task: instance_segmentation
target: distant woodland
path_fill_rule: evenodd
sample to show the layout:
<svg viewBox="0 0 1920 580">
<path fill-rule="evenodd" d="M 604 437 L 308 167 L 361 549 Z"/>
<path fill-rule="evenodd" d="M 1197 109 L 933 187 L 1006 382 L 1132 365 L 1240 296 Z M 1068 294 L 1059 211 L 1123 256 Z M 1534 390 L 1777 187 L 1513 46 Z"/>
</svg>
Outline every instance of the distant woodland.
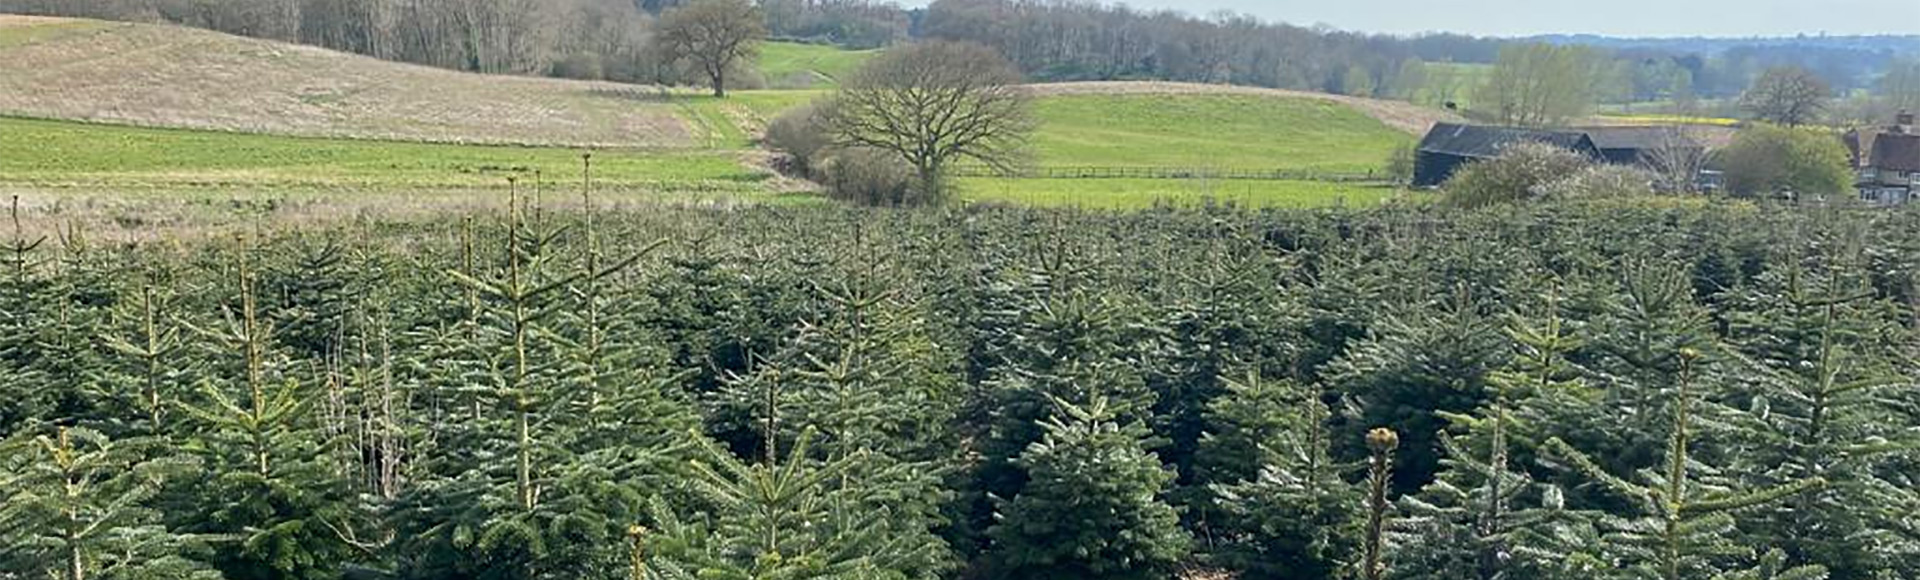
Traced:
<svg viewBox="0 0 1920 580">
<path fill-rule="evenodd" d="M 1436 106 L 1467 100 L 1486 80 L 1473 66 L 1497 63 L 1504 48 L 1527 43 L 1583 46 L 1594 51 L 1588 77 L 1596 103 L 1680 103 L 1737 97 L 1768 69 L 1790 66 L 1812 72 L 1839 96 L 1885 92 L 1889 77 L 1920 62 L 1920 37 L 1809 37 L 1762 39 L 1620 39 L 1581 35 L 1498 40 L 1451 34 L 1390 36 L 1284 24 L 1226 12 L 1201 16 L 1074 0 L 940 0 L 916 10 L 874 0 L 761 0 L 756 3 L 771 38 L 873 49 L 922 37 L 971 41 L 997 48 L 1033 80 L 1163 80 L 1273 87 L 1412 100 Z M 249 36 L 305 43 L 384 58 L 476 72 L 555 75 L 632 82 L 677 84 L 698 76 L 677 68 L 653 42 L 657 18 L 688 0 L 45 0 L 0 0 L 0 12 L 171 22 Z"/>
</svg>

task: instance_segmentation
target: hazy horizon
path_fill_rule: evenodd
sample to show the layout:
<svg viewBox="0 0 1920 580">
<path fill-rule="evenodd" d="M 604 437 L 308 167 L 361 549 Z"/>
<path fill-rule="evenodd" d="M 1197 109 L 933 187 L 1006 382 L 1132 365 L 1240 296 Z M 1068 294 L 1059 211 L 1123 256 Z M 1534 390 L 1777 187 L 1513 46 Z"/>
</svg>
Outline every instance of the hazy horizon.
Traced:
<svg viewBox="0 0 1920 580">
<path fill-rule="evenodd" d="M 1920 0 L 1617 0 L 1613 2 L 1571 2 L 1563 0 L 1448 0 L 1433 2 L 1399 0 L 1135 0 L 1121 3 L 1141 9 L 1171 9 L 1196 15 L 1225 10 L 1254 15 L 1266 20 L 1305 26 L 1323 24 L 1350 31 L 1408 35 L 1435 31 L 1506 37 L 1558 34 L 1591 34 L 1621 37 L 1772 37 L 1806 35 L 1920 35 Z M 925 6 L 930 0 L 904 0 L 909 6 Z"/>
</svg>

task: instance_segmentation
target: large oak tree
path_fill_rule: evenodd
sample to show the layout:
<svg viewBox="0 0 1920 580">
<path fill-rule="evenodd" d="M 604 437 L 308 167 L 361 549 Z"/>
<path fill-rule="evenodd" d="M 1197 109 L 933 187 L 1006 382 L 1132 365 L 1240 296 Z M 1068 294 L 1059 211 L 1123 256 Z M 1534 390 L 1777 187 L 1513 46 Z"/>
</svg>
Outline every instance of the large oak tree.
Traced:
<svg viewBox="0 0 1920 580">
<path fill-rule="evenodd" d="M 1828 100 L 1832 97 L 1832 90 L 1828 84 L 1810 71 L 1802 68 L 1788 66 L 1769 69 L 1758 78 L 1740 100 L 1740 106 L 1758 120 L 1793 127 L 1815 122 L 1826 109 Z"/>
<path fill-rule="evenodd" d="M 1029 113 L 1030 97 L 1019 85 L 1020 77 L 1011 64 L 994 50 L 979 44 L 936 41 L 895 49 L 878 58 L 850 78 L 839 95 L 823 111 L 829 132 L 840 147 L 875 149 L 897 157 L 913 168 L 926 198 L 937 199 L 943 191 L 942 174 L 956 160 L 972 160 L 1004 172 L 1013 169 L 1022 160 L 1026 138 L 1034 126 Z"/>
<path fill-rule="evenodd" d="M 689 63 L 709 80 L 715 97 L 726 98 L 728 77 L 741 63 L 753 61 L 759 55 L 759 46 L 767 34 L 765 21 L 759 10 L 747 0 L 695 0 L 683 7 L 669 11 L 660 19 L 658 38 L 661 47 L 675 60 Z"/>
</svg>

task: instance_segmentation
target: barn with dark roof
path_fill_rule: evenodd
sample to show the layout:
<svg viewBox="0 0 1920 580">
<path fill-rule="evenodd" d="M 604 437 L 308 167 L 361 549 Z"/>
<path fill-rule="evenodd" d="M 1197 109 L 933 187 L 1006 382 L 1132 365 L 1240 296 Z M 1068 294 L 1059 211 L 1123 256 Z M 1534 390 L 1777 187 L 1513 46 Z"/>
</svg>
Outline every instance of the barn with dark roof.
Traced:
<svg viewBox="0 0 1920 580">
<path fill-rule="evenodd" d="M 1696 156 L 1704 152 L 1705 145 L 1682 131 L 1666 126 L 1613 126 L 1580 128 L 1576 130 L 1589 134 L 1606 162 L 1619 165 L 1640 165 L 1649 161 L 1654 152 L 1671 147 L 1677 147 L 1689 150 L 1686 154 Z"/>
<path fill-rule="evenodd" d="M 1418 147 L 1413 185 L 1417 187 L 1437 187 L 1449 178 L 1461 167 L 1470 163 L 1495 157 L 1511 145 L 1522 143 L 1542 143 L 1572 150 L 1597 160 L 1606 159 L 1590 135 L 1580 131 L 1558 131 L 1443 123 L 1436 125 L 1424 138 Z"/>
</svg>

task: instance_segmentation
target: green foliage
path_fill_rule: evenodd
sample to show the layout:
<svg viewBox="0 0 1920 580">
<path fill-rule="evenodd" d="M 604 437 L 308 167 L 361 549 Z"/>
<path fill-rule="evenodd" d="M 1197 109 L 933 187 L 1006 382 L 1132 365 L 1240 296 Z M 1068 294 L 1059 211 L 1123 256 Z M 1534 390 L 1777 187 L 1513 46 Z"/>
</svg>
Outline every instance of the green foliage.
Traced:
<svg viewBox="0 0 1920 580">
<path fill-rule="evenodd" d="M 1058 413 L 1043 424 L 1047 435 L 1029 447 L 1016 461 L 1028 472 L 1029 481 L 1020 494 L 1004 504 L 990 533 L 994 543 L 990 556 L 1004 578 L 1162 578 L 1184 559 L 1192 539 L 1179 526 L 1176 511 L 1160 499 L 1174 477 L 1144 447 L 1145 429 L 1112 415 L 1104 399 L 1096 399 L 1085 408 L 1057 399 Z"/>
<path fill-rule="evenodd" d="M 1882 234 L 1920 229 L 1913 213 L 1632 201 L 1297 212 L 1167 208 L 1131 213 L 976 208 L 905 212 L 838 207 L 606 212 L 587 187 L 578 195 L 513 196 L 501 217 L 361 222 L 253 237 L 100 244 L 26 220 L 0 252 L 0 385 L 8 421 L 0 427 L 0 575 L 63 577 L 75 545 L 86 577 L 617 578 L 773 578 L 1168 577 L 1178 572 L 1312 580 L 1505 578 L 1884 579 L 1920 574 L 1914 487 L 1916 241 Z M 75 517 L 100 525 L 67 538 Z"/>
<path fill-rule="evenodd" d="M 177 533 L 165 526 L 155 500 L 163 485 L 180 480 L 196 466 L 186 457 L 151 458 L 164 447 L 155 439 L 110 440 L 101 433 L 81 428 L 60 427 L 53 429 L 27 429 L 0 443 L 0 465 L 7 475 L 0 476 L 0 568 L 23 575 L 70 580 L 93 578 L 120 579 L 217 580 L 223 577 L 195 559 L 206 554 L 206 537 Z"/>
<path fill-rule="evenodd" d="M 1263 380 L 1256 376 L 1228 383 L 1229 392 L 1210 407 L 1209 420 L 1218 429 L 1202 442 L 1202 479 L 1209 482 L 1218 517 L 1208 531 L 1218 544 L 1214 549 L 1218 564 L 1241 571 L 1246 578 L 1341 578 L 1357 563 L 1360 546 L 1362 489 L 1345 481 L 1349 468 L 1331 458 L 1328 425 L 1331 413 L 1315 391 L 1283 383 Z"/>
<path fill-rule="evenodd" d="M 1551 196 L 1554 192 L 1585 193 L 1585 190 L 1571 191 L 1567 189 L 1578 185 L 1560 185 L 1562 181 L 1589 171 L 1593 165 L 1592 161 L 1573 151 L 1544 144 L 1524 143 L 1509 147 L 1496 158 L 1467 165 L 1450 178 L 1443 186 L 1448 204 L 1469 208 L 1542 199 Z"/>
<path fill-rule="evenodd" d="M 1474 110 L 1491 116 L 1502 124 L 1532 127 L 1542 127 L 1558 125 L 1587 114 L 1604 86 L 1601 75 L 1605 67 L 1611 65 L 1595 50 L 1586 46 L 1516 43 L 1501 48 L 1499 58 L 1490 76 L 1474 95 Z"/>
<path fill-rule="evenodd" d="M 1817 129 L 1761 125 L 1742 131 L 1729 146 L 1719 152 L 1718 164 L 1725 171 L 1728 189 L 1737 194 L 1755 196 L 1795 195 L 1818 196 L 1837 196 L 1850 191 L 1853 178 L 1846 151 L 1840 142 L 1827 132 Z"/>
<path fill-rule="evenodd" d="M 1435 308 L 1412 308 L 1383 321 L 1372 337 L 1351 346 L 1342 358 L 1333 362 L 1327 382 L 1348 399 L 1348 424 L 1385 426 L 1401 434 L 1402 450 L 1393 473 L 1393 487 L 1398 492 L 1413 492 L 1432 480 L 1439 471 L 1437 435 L 1445 423 L 1443 413 L 1465 413 L 1489 400 L 1489 374 L 1506 364 L 1509 354 L 1496 324 L 1469 305 L 1457 302 Z M 1366 456 L 1359 433 L 1349 428 L 1336 444 L 1342 458 L 1353 461 Z"/>
</svg>

